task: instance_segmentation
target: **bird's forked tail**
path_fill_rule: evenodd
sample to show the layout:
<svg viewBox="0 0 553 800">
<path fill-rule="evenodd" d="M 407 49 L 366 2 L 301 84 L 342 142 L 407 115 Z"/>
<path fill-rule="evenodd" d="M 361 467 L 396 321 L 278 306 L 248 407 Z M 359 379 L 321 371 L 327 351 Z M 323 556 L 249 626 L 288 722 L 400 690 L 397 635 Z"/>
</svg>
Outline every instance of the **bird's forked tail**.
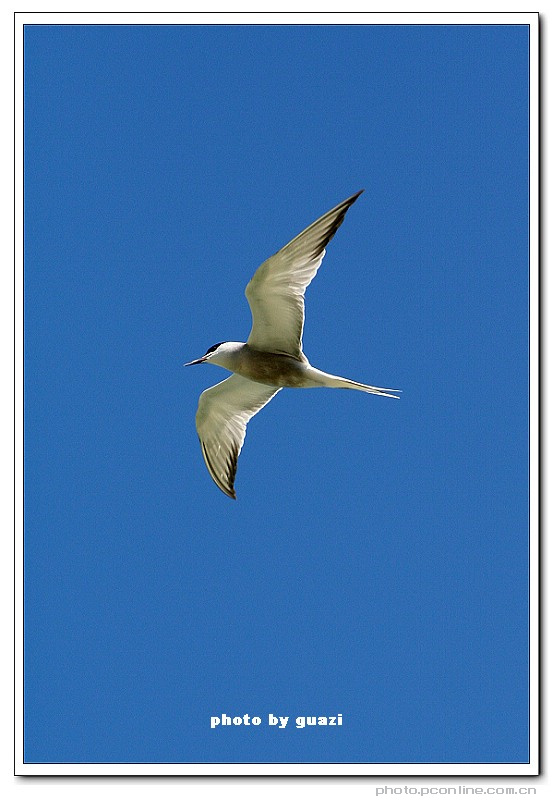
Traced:
<svg viewBox="0 0 553 800">
<path fill-rule="evenodd" d="M 330 388 L 340 388 L 357 390 L 376 395 L 390 398 L 399 399 L 398 395 L 402 390 L 371 386 L 345 378 L 325 373 L 319 370 L 315 370 L 318 380 L 318 385 Z"/>
<path fill-rule="evenodd" d="M 384 388 L 367 385 L 351 380 L 343 378 L 339 378 L 340 384 L 338 387 L 335 383 L 336 388 L 353 389 L 380 396 L 393 398 L 396 399 L 400 399 L 398 395 L 401 391 L 397 389 Z"/>
</svg>

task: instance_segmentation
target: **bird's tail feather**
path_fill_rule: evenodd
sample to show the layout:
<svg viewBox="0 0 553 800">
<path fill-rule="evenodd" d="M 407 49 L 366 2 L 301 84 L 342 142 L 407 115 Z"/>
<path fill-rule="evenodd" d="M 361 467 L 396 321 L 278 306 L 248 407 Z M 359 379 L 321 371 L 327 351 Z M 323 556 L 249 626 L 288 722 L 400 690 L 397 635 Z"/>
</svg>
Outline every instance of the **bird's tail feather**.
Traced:
<svg viewBox="0 0 553 800">
<path fill-rule="evenodd" d="M 325 386 L 331 388 L 336 388 L 353 389 L 380 396 L 400 399 L 397 395 L 401 393 L 401 390 L 371 386 L 345 378 L 325 373 L 319 370 L 314 370 L 314 375 L 315 379 L 313 385 Z"/>
<path fill-rule="evenodd" d="M 395 399 L 399 399 L 398 394 L 402 390 L 371 386 L 362 383 L 347 379 L 341 377 L 340 381 L 341 385 L 336 387 L 339 388 L 353 389 L 380 396 L 393 398 Z"/>
</svg>

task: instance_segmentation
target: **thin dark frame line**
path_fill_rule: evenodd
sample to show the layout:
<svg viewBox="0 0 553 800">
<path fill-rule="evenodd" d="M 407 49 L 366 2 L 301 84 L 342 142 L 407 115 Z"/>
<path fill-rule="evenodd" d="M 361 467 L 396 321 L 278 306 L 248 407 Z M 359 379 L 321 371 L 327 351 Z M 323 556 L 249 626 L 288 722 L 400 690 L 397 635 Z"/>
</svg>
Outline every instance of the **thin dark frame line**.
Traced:
<svg viewBox="0 0 553 800">
<path fill-rule="evenodd" d="M 538 177 L 538 232 L 537 241 L 534 245 L 538 251 L 538 269 L 537 273 L 538 287 L 538 330 L 537 353 L 538 367 L 537 382 L 538 402 L 537 463 L 538 475 L 537 479 L 538 497 L 538 602 L 538 716 L 538 752 L 537 775 L 523 777 L 534 778 L 541 774 L 540 769 L 542 750 L 541 734 L 543 721 L 539 702 L 541 697 L 542 678 L 541 661 L 542 650 L 541 645 L 542 620 L 541 609 L 541 525 L 542 510 L 541 497 L 542 478 L 541 461 L 541 392 L 542 388 L 541 375 L 542 358 L 541 337 L 542 316 L 541 281 L 541 250 L 540 243 L 541 221 L 541 184 L 539 172 L 541 161 L 541 80 L 540 12 L 522 12 L 537 15 L 537 71 L 535 78 L 538 84 L 537 135 Z M 25 72 L 24 68 L 25 46 L 25 28 L 39 26 L 43 23 L 22 23 L 22 61 L 21 66 L 22 84 L 22 104 L 21 108 L 22 120 L 22 188 L 21 209 L 22 231 L 21 253 L 22 269 L 22 338 L 23 352 L 22 375 L 22 410 L 24 409 L 25 393 L 24 324 L 24 300 L 25 296 L 24 285 L 25 267 L 24 226 L 24 204 L 25 190 L 24 179 L 25 175 L 24 162 L 24 136 L 25 132 L 24 113 L 24 84 Z M 532 69 L 531 56 L 531 44 L 532 26 L 528 23 L 502 23 L 502 27 L 509 27 L 513 25 L 520 25 L 528 27 L 528 186 L 528 199 L 529 221 L 532 217 L 531 199 L 532 195 L 530 160 L 532 147 L 532 134 L 531 95 L 531 73 Z M 529 519 L 528 526 L 528 640 L 528 662 L 529 666 L 528 685 L 528 718 L 531 723 L 531 700 L 530 689 L 532 658 L 530 635 L 531 611 L 530 573 L 531 561 L 530 494 L 531 482 L 529 479 L 528 506 Z M 16 319 L 16 216 L 14 212 L 14 263 L 13 267 L 14 283 L 14 296 L 13 300 L 14 318 L 14 342 L 13 346 L 14 358 L 14 385 L 13 392 L 14 408 L 13 415 L 14 433 L 13 437 L 14 445 L 13 463 L 15 479 L 16 459 Z M 24 688 L 25 682 L 24 635 L 25 601 L 24 585 L 22 581 L 22 650 L 21 657 L 23 682 L 22 683 L 22 709 L 23 713 L 22 736 L 22 750 L 23 758 L 22 763 L 27 764 L 47 765 L 55 763 L 71 765 L 77 763 L 94 765 L 100 762 L 27 762 L 24 758 Z M 18 166 L 16 160 L 16 117 L 15 113 L 16 99 L 16 53 L 17 15 L 35 12 L 14 12 L 14 18 L 14 119 L 13 123 L 14 139 L 13 145 L 14 167 L 13 205 L 16 212 L 16 181 Z M 14 576 L 14 609 L 13 613 L 14 625 L 14 632 L 13 636 L 14 646 L 13 662 L 14 666 L 14 716 L 13 725 L 15 742 L 16 726 L 16 704 L 17 700 L 15 682 L 16 674 L 16 559 L 14 558 L 13 572 Z M 233 764 L 264 764 L 269 763 L 286 765 L 291 764 L 313 765 L 320 764 L 352 765 L 361 764 L 368 765 L 372 763 L 387 765 L 404 764 L 404 762 L 288 762 L 227 762 Z M 254 776 L 249 773 L 243 776 L 234 775 L 224 776 L 207 776 L 204 772 L 194 776 L 186 774 L 179 777 L 324 777 L 379 777 L 375 774 L 361 775 L 338 775 L 334 776 L 322 775 L 307 775 L 299 776 L 294 774 L 289 776 L 279 775 L 271 776 L 267 775 L 259 776 Z M 24 474 L 24 458 L 22 458 L 21 474 L 22 496 L 22 570 L 24 574 L 25 541 L 24 508 L 25 493 Z M 475 761 L 454 763 L 481 764 L 513 764 L 531 764 L 531 727 L 529 723 L 528 734 L 528 760 L 524 762 L 481 762 Z M 114 765 L 123 764 L 165 765 L 176 764 L 218 764 L 222 762 L 159 762 L 107 762 Z M 109 14 L 134 13 L 113 11 L 105 12 L 93 12 L 80 11 L 76 12 L 41 12 L 48 14 Z M 14 529 L 13 533 L 14 547 L 14 555 L 16 551 L 16 487 L 14 479 L 13 495 L 14 499 Z M 415 12 L 441 15 L 445 13 L 449 14 L 466 13 L 475 13 L 488 15 L 495 14 L 504 15 L 504 12 Z M 532 240 L 530 226 L 528 232 L 528 259 L 529 281 L 530 286 L 531 256 Z M 106 775 L 74 775 L 70 777 L 133 777 L 129 774 L 125 776 L 116 776 L 106 773 Z M 138 12 L 144 14 L 195 14 L 199 12 Z M 409 26 L 420 27 L 437 25 L 441 23 L 407 23 L 405 27 Z M 529 310 L 528 341 L 530 346 L 531 320 L 531 299 L 529 295 Z M 422 761 L 415 764 L 446 765 L 453 762 L 441 762 L 437 761 L 429 762 Z M 529 455 L 528 470 L 530 478 L 531 468 L 530 450 L 531 448 L 530 429 L 529 425 Z M 22 443 L 24 456 L 25 434 L 24 419 L 22 417 Z M 450 775 L 442 777 L 488 777 L 477 775 L 461 774 L 463 775 Z M 142 24 L 138 23 L 117 23 L 112 26 L 134 26 Z M 401 775 L 401 777 L 438 777 L 434 775 Z M 270 12 L 253 12 L 262 14 L 285 13 L 311 13 L 309 12 Z M 530 374 L 528 370 L 528 399 L 531 395 Z M 461 23 L 456 23 L 449 26 L 477 27 L 479 25 L 465 25 Z M 138 773 L 136 777 L 177 777 L 179 776 L 143 776 Z M 14 748 L 14 775 L 18 775 L 15 762 L 16 754 Z M 354 27 L 367 27 L 370 23 L 359 23 Z M 178 24 L 167 23 L 159 26 L 170 26 L 179 27 Z M 60 25 L 71 26 L 71 23 L 50 23 L 54 25 Z M 383 12 L 361 12 L 370 15 Z M 493 777 L 516 777 L 511 775 L 507 776 L 494 775 Z M 202 12 L 200 13 L 219 14 L 222 12 Z M 335 12 L 310 12 L 317 13 L 334 14 Z M 110 26 L 109 23 L 102 23 L 97 26 Z M 385 12 L 384 13 L 402 14 L 405 12 Z M 531 409 L 529 404 L 528 419 L 530 420 Z M 359 12 L 337 12 L 341 13 L 355 14 Z M 234 14 L 247 13 L 252 12 L 230 12 Z M 309 25 L 297 24 L 302 27 L 309 27 Z M 83 27 L 87 26 L 92 23 L 83 23 Z M 221 23 L 220 26 L 229 26 L 225 23 Z M 50 774 L 43 777 L 56 777 Z M 531 353 L 529 348 L 529 367 Z M 68 777 L 66 773 L 61 773 L 64 777 Z M 155 24 L 148 27 L 157 27 Z M 27 777 L 39 777 L 37 776 L 23 776 Z"/>
</svg>

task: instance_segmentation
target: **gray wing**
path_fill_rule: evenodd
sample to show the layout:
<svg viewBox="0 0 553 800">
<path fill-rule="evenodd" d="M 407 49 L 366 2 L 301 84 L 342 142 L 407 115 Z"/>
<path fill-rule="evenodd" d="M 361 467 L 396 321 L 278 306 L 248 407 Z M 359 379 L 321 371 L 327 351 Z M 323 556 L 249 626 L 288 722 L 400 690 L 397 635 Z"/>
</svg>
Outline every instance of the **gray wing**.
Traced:
<svg viewBox="0 0 553 800">
<path fill-rule="evenodd" d="M 265 406 L 280 389 L 255 382 L 234 373 L 232 376 L 206 390 L 200 395 L 196 418 L 196 426 L 205 462 L 212 478 L 219 488 L 231 498 L 236 499 L 234 484 L 238 459 L 246 434 L 246 427 L 249 420 Z"/>
<path fill-rule="evenodd" d="M 252 348 L 263 351 L 284 353 L 301 359 L 302 353 L 302 338 L 304 319 L 304 298 L 305 290 L 316 274 L 325 254 L 325 248 L 343 221 L 347 211 L 363 191 L 361 190 L 326 213 L 260 266 L 246 288 L 246 296 L 252 312 L 253 323 L 248 342 Z"/>
</svg>

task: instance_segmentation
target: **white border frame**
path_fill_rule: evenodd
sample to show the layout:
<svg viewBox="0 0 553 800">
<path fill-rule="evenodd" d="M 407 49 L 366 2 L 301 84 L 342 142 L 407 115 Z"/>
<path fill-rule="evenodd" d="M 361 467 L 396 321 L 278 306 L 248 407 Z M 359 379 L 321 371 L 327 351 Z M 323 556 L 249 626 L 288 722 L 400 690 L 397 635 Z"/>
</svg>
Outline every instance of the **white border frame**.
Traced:
<svg viewBox="0 0 553 800">
<path fill-rule="evenodd" d="M 384 13 L 358 12 L 336 13 L 251 12 L 172 13 L 40 13 L 15 14 L 15 297 L 15 660 L 15 775 L 100 776 L 118 775 L 149 776 L 245 776 L 311 775 L 328 776 L 534 776 L 539 774 L 539 582 L 539 246 L 539 13 Z M 529 764 L 467 763 L 430 764 L 320 763 L 186 763 L 170 764 L 148 763 L 24 763 L 23 758 L 23 383 L 23 30 L 25 24 L 142 24 L 155 25 L 234 24 L 345 24 L 349 25 L 404 24 L 487 24 L 529 25 L 530 31 L 530 294 L 530 572 L 530 760 Z"/>
</svg>

